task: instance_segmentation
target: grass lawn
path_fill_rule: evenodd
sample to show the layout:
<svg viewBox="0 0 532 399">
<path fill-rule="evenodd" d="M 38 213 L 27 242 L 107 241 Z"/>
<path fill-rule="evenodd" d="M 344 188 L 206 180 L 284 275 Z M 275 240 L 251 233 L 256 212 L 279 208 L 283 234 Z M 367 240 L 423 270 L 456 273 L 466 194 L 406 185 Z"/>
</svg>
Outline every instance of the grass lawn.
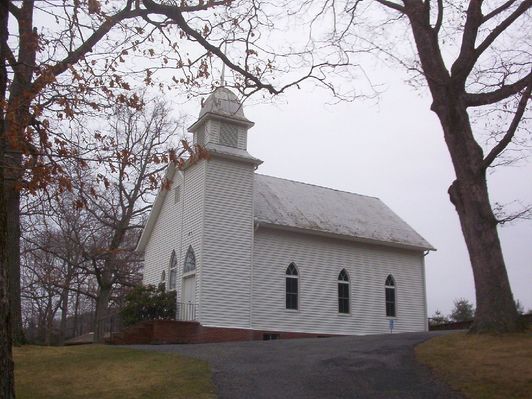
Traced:
<svg viewBox="0 0 532 399">
<path fill-rule="evenodd" d="M 468 335 L 464 333 L 451 334 L 434 338 L 416 347 L 416 357 L 423 363 L 427 365 L 440 377 L 452 387 L 462 392 L 466 397 L 487 399 L 500 398 L 508 399 L 513 398 L 530 398 L 532 391 L 532 331 L 527 333 L 503 335 L 499 336 L 487 335 Z"/>
<path fill-rule="evenodd" d="M 207 398 L 216 398 L 214 387 L 211 380 L 209 367 L 206 362 L 186 358 L 173 354 L 146 352 L 100 345 L 82 345 L 84 346 L 54 347 L 25 346 L 14 349 L 15 364 L 16 394 L 18 399 L 60 399 L 97 398 L 101 399 L 140 398 L 150 399 Z"/>
</svg>

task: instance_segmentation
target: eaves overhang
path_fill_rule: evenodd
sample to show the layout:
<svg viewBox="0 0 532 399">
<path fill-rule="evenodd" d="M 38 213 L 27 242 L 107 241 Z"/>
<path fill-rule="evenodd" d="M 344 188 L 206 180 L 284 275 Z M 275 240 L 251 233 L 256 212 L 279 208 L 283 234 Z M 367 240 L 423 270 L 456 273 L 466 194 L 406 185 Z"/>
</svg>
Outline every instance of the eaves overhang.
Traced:
<svg viewBox="0 0 532 399">
<path fill-rule="evenodd" d="M 262 221 L 258 218 L 254 218 L 255 224 L 255 231 L 262 227 L 272 229 L 311 235 L 343 240 L 374 245 L 396 248 L 421 252 L 430 251 L 436 251 L 438 250 L 431 245 L 427 246 L 422 246 L 401 242 L 378 240 L 366 237 L 361 237 L 335 233 L 326 231 L 278 224 L 267 221 Z"/>
</svg>

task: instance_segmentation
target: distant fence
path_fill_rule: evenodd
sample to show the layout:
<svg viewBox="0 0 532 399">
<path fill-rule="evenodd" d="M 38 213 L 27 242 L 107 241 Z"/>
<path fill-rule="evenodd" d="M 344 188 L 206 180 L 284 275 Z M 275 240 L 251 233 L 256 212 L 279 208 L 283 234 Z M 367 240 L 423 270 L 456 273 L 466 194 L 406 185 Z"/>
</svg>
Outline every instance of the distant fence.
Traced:
<svg viewBox="0 0 532 399">
<path fill-rule="evenodd" d="M 118 312 L 114 312 L 109 314 L 105 317 L 98 320 L 97 326 L 99 330 L 99 337 L 110 337 L 112 333 L 118 332 L 122 330 L 123 324 L 120 316 Z"/>
<path fill-rule="evenodd" d="M 446 330 L 456 330 L 469 329 L 473 321 L 473 320 L 464 321 L 460 322 L 453 322 L 438 324 L 431 324 L 431 320 L 429 318 L 429 330 L 431 331 Z"/>
<path fill-rule="evenodd" d="M 461 322 L 452 322 L 440 324 L 431 324 L 431 320 L 429 317 L 429 331 L 450 330 L 454 330 L 469 329 L 474 320 L 463 321 Z M 532 325 L 532 313 L 521 315 L 519 319 L 524 323 L 528 325 Z"/>
</svg>

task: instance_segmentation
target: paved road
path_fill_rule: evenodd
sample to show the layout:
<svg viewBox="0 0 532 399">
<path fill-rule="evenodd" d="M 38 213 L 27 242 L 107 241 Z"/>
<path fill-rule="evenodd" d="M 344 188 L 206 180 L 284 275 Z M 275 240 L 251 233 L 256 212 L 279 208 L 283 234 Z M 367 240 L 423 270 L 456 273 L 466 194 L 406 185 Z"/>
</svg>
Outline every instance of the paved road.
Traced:
<svg viewBox="0 0 532 399">
<path fill-rule="evenodd" d="M 184 355 L 205 360 L 210 363 L 220 399 L 274 399 L 379 398 L 402 398 L 453 399 L 462 397 L 433 377 L 428 369 L 414 361 L 414 346 L 435 335 L 435 333 L 407 333 L 403 334 L 328 338 L 190 345 L 161 345 L 157 346 L 141 345 L 132 346 L 138 349 L 180 353 Z"/>
</svg>

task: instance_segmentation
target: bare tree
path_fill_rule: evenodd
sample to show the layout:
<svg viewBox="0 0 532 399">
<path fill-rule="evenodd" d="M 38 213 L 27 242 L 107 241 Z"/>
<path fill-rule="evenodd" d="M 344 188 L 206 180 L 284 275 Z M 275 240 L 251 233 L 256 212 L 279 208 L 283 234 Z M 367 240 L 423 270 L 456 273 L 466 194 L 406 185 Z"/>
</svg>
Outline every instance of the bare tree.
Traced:
<svg viewBox="0 0 532 399">
<path fill-rule="evenodd" d="M 83 255 L 87 260 L 87 271 L 94 275 L 98 284 L 98 291 L 96 299 L 96 316 L 95 338 L 100 341 L 103 337 L 100 322 L 105 320 L 113 288 L 117 284 L 133 284 L 138 282 L 138 263 L 134 249 L 147 212 L 151 209 L 152 200 L 157 188 L 168 189 L 168 183 L 160 180 L 160 175 L 169 162 L 177 162 L 190 147 L 186 146 L 178 150 L 172 146 L 178 142 L 177 123 L 171 119 L 169 108 L 162 101 L 154 101 L 141 111 L 124 106 L 118 106 L 108 125 L 101 131 L 97 131 L 93 135 L 101 144 L 94 156 L 98 164 L 91 172 L 78 168 L 78 176 L 73 181 L 73 190 L 78 193 L 83 206 L 92 220 L 92 228 L 88 232 L 90 236 L 89 246 L 85 245 Z M 199 156 L 202 151 L 196 151 L 195 156 Z"/>
<path fill-rule="evenodd" d="M 0 224 L 2 227 L 0 229 L 0 368 L 1 372 L 0 379 L 0 396 L 6 399 L 11 399 L 15 397 L 14 378 L 14 371 L 12 355 L 11 308 L 9 290 L 9 279 L 7 249 L 7 243 L 8 235 L 6 227 L 7 221 L 7 201 L 5 189 L 5 170 L 3 166 L 5 158 L 5 116 L 3 110 L 0 114 Z M 6 63 L 8 50 L 8 16 L 9 14 L 7 2 L 0 2 L 0 103 L 4 104 L 6 99 L 8 80 Z"/>
<path fill-rule="evenodd" d="M 481 0 L 460 1 L 430 0 L 376 0 L 372 2 L 351 0 L 333 1 L 309 1 L 298 6 L 302 12 L 314 12 L 309 18 L 323 29 L 323 21 L 333 26 L 320 44 L 358 54 L 371 54 L 404 67 L 411 73 L 411 83 L 417 86 L 427 86 L 432 97 L 431 109 L 439 119 L 456 177 L 448 192 L 458 214 L 474 274 L 477 309 L 471 332 L 505 332 L 518 330 L 517 315 L 496 226 L 520 216 L 529 216 L 528 210 L 517 211 L 517 215 L 498 219 L 490 202 L 486 173 L 494 166 L 507 163 L 511 151 L 521 141 L 530 139 L 529 125 L 525 124 L 532 85 L 529 32 L 531 0 L 505 0 L 486 4 Z"/>
<path fill-rule="evenodd" d="M 71 297 L 77 297 L 72 293 L 92 296 L 87 290 L 81 290 L 78 283 L 86 277 L 83 267 L 85 261 L 83 257 L 84 233 L 86 226 L 90 222 L 82 210 L 75 207 L 76 197 L 70 193 L 64 193 L 60 196 L 54 196 L 48 199 L 33 197 L 32 203 L 25 207 L 25 215 L 23 221 L 22 264 L 22 301 L 31 302 L 22 318 L 28 320 L 33 319 L 35 314 L 46 314 L 48 323 L 44 325 L 40 322 L 45 338 L 41 341 L 47 344 L 51 342 L 51 331 L 55 324 L 54 318 L 59 310 L 61 314 L 59 328 L 58 343 L 62 344 L 66 335 L 66 326 Z M 48 298 L 48 302 L 43 302 L 44 298 Z"/>
<path fill-rule="evenodd" d="M 61 309 L 60 340 L 64 339 L 70 294 L 74 292 L 93 298 L 96 304 L 94 329 L 96 341 L 103 338 L 109 304 L 113 300 L 121 299 L 112 296 L 121 292 L 121 287 L 138 284 L 140 277 L 140 262 L 134 250 L 143 223 L 157 188 L 168 189 L 168 183 L 161 180 L 160 173 L 169 162 L 175 162 L 188 150 L 183 148 L 179 151 L 174 147 L 179 141 L 177 130 L 178 125 L 169 115 L 170 110 L 161 100 L 149 102 L 142 110 L 121 105 L 116 106 L 114 115 L 98 129 L 92 128 L 73 131 L 71 142 L 83 143 L 88 133 L 91 139 L 98 141 L 98 145 L 82 158 L 68 159 L 64 167 L 73 173 L 71 192 L 58 190 L 57 194 L 33 204 L 27 206 L 28 212 L 24 237 L 25 281 L 22 298 L 36 303 L 34 307 L 42 314 L 43 331 L 47 333 L 45 343 L 50 343 L 49 336 L 56 313 Z M 97 290 L 94 294 L 73 286 L 80 276 L 87 277 L 96 283 Z M 91 168 L 81 167 L 80 163 L 90 163 Z M 87 125 L 94 125 L 94 121 L 87 120 Z M 199 156 L 202 151 L 196 151 L 192 155 Z"/>
</svg>

